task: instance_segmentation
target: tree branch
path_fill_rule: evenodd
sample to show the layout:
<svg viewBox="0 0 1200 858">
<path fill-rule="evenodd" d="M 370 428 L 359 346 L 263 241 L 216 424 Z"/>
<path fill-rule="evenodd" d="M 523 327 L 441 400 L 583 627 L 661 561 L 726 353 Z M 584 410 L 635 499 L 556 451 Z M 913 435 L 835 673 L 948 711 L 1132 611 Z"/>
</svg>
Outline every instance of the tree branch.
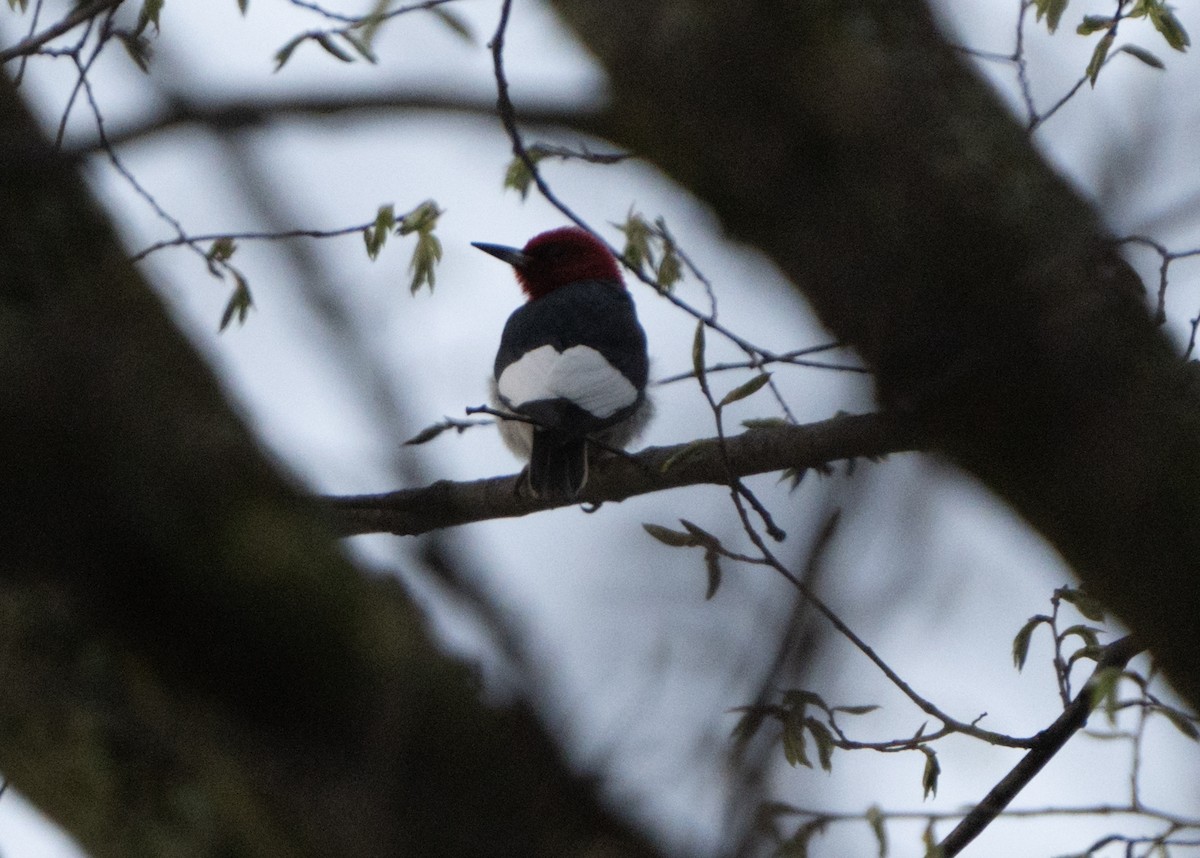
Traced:
<svg viewBox="0 0 1200 858">
<path fill-rule="evenodd" d="M 940 844 L 941 854 L 947 858 L 957 855 L 995 819 L 1019 793 L 1086 723 L 1094 705 L 1092 698 L 1093 683 L 1101 672 L 1111 668 L 1122 668 L 1135 656 L 1144 650 L 1144 646 L 1131 636 L 1126 636 L 1107 646 L 1088 682 L 1054 723 L 1037 735 L 1035 744 L 1020 761 L 951 832 Z"/>
<path fill-rule="evenodd" d="M 519 516 L 568 504 L 536 499 L 518 493 L 519 476 L 513 475 L 468 482 L 439 481 L 425 487 L 382 494 L 323 498 L 338 533 L 345 536 L 383 532 L 412 535 L 471 522 Z M 881 414 L 839 416 L 813 424 L 753 429 L 725 440 L 729 468 L 739 477 L 791 468 L 815 468 L 837 460 L 916 450 L 923 446 L 921 433 L 899 419 Z M 697 484 L 728 485 L 729 473 L 716 438 L 667 447 L 652 447 L 630 456 L 606 458 L 595 465 L 579 502 L 590 504 L 620 501 L 636 495 Z"/>
<path fill-rule="evenodd" d="M 201 125 L 223 130 L 256 128 L 280 121 L 316 121 L 339 117 L 347 113 L 442 112 L 492 118 L 495 113 L 495 102 L 487 96 L 476 97 L 455 93 L 431 93 L 373 90 L 353 93 L 247 98 L 205 103 L 180 93 L 171 95 L 168 108 L 155 114 L 127 123 L 107 132 L 108 143 L 116 147 L 185 125 Z M 554 106 L 554 104 L 523 106 L 520 119 L 525 124 L 567 128 L 583 134 L 595 135 L 599 126 L 598 114 Z M 90 139 L 67 148 L 69 152 L 79 154 L 93 152 L 103 148 L 100 139 Z"/>
</svg>

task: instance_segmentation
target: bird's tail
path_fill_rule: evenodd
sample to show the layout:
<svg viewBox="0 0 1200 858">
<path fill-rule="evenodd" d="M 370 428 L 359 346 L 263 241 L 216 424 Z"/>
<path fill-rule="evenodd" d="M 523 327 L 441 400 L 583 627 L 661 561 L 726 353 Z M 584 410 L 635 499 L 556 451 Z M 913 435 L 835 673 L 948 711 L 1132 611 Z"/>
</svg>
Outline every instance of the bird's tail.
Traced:
<svg viewBox="0 0 1200 858">
<path fill-rule="evenodd" d="M 587 482 L 588 472 L 587 439 L 578 437 L 564 438 L 556 433 L 545 431 L 534 431 L 528 471 L 529 487 L 534 496 L 547 499 L 574 500 Z"/>
</svg>

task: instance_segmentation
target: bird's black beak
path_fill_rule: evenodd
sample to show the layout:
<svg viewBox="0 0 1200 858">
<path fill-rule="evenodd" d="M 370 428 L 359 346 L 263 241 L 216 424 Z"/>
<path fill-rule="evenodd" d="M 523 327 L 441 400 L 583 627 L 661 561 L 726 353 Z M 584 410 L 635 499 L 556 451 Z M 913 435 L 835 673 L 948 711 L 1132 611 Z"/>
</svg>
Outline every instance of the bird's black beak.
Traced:
<svg viewBox="0 0 1200 858">
<path fill-rule="evenodd" d="M 528 254 L 524 253 L 521 249 L 502 245 L 479 242 L 471 242 L 473 246 L 509 264 L 518 269 L 523 269 L 528 265 L 530 258 Z"/>
</svg>

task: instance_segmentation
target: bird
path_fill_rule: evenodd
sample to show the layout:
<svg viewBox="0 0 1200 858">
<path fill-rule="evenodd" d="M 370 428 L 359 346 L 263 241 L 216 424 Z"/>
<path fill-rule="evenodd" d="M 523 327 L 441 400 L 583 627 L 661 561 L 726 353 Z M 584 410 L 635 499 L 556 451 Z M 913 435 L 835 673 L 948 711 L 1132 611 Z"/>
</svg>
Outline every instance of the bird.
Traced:
<svg viewBox="0 0 1200 858">
<path fill-rule="evenodd" d="M 528 460 L 524 483 L 533 497 L 559 501 L 576 500 L 588 480 L 590 446 L 623 449 L 637 437 L 653 414 L 646 391 L 649 368 L 646 337 L 615 258 L 603 242 L 581 227 L 567 226 L 536 234 L 521 248 L 474 241 L 471 245 L 511 265 L 527 301 L 510 315 L 502 332 L 490 386 L 494 407 L 522 419 L 500 419 L 501 438 L 517 456 Z"/>
</svg>

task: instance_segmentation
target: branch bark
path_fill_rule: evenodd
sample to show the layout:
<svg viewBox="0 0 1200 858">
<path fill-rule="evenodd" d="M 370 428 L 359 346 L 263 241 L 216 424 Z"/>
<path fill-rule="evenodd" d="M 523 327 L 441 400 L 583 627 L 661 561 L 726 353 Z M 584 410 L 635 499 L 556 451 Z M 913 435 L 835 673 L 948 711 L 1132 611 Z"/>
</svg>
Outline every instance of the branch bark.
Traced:
<svg viewBox="0 0 1200 858">
<path fill-rule="evenodd" d="M 618 502 L 637 495 L 698 484 L 728 485 L 729 474 L 716 437 L 668 447 L 647 448 L 635 455 L 607 458 L 595 464 L 583 493 L 577 502 L 548 502 L 519 491 L 520 474 L 462 483 L 439 481 L 423 488 L 381 494 L 324 498 L 336 531 L 343 536 L 379 532 L 412 535 L 477 521 L 521 516 L 561 506 Z M 919 433 L 910 425 L 882 414 L 841 416 L 805 426 L 781 426 L 752 430 L 726 439 L 729 464 L 737 477 L 795 468 L 820 468 L 835 460 L 881 456 L 920 448 Z"/>
<path fill-rule="evenodd" d="M 874 372 L 880 402 L 920 423 L 933 447 L 1001 495 L 1060 551 L 1088 588 L 1135 630 L 1183 696 L 1200 709 L 1200 575 L 1200 382 L 1149 317 L 1142 285 L 1120 257 L 1095 212 L 1036 154 L 1023 130 L 938 32 L 926 6 L 918 0 L 815 0 L 801 5 L 768 0 L 617 0 L 602 5 L 583 0 L 555 0 L 554 5 L 608 70 L 611 82 L 608 138 L 646 157 L 711 205 L 729 233 L 762 249 L 792 278 L 839 340 L 855 347 Z"/>
</svg>

